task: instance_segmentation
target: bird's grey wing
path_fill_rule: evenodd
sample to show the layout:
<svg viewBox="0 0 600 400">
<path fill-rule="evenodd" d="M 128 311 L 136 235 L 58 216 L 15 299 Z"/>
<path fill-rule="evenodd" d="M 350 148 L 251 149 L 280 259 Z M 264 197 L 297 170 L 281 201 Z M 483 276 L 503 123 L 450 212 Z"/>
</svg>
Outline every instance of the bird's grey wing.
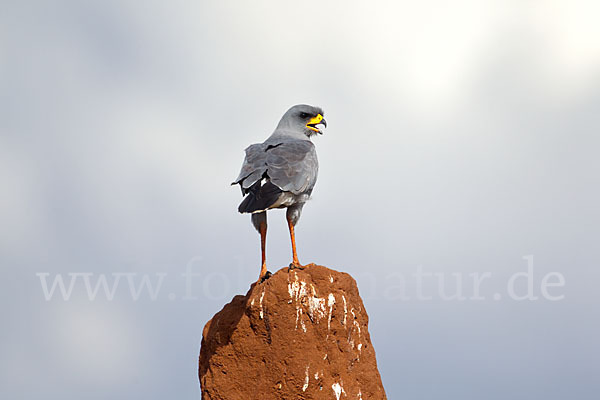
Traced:
<svg viewBox="0 0 600 400">
<path fill-rule="evenodd" d="M 298 194 L 306 193 L 310 194 L 316 182 L 318 171 L 318 163 L 314 143 L 304 140 L 298 140 L 279 144 L 268 149 L 266 159 L 267 169 L 267 173 L 272 183 L 282 190 Z"/>
<path fill-rule="evenodd" d="M 267 169 L 267 162 L 266 164 L 267 155 L 266 151 L 267 145 L 260 143 L 262 144 L 255 144 L 251 145 L 245 149 L 245 158 L 239 175 L 232 184 L 240 184 L 243 192 L 259 180 L 260 180 Z"/>
</svg>

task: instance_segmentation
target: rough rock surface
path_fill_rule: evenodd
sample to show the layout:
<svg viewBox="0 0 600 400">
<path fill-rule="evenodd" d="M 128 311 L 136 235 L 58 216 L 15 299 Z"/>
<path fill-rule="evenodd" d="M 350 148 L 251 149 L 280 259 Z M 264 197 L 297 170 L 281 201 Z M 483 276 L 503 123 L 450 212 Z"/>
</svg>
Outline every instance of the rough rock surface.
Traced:
<svg viewBox="0 0 600 400">
<path fill-rule="evenodd" d="M 358 399 L 371 400 L 386 399 L 368 330 L 368 317 L 354 280 L 350 275 L 311 264 L 302 270 L 283 268 L 263 283 L 252 286 L 245 296 L 238 295 L 209 321 L 204 328 L 199 363 L 199 375 L 203 400 L 272 399 Z"/>
</svg>

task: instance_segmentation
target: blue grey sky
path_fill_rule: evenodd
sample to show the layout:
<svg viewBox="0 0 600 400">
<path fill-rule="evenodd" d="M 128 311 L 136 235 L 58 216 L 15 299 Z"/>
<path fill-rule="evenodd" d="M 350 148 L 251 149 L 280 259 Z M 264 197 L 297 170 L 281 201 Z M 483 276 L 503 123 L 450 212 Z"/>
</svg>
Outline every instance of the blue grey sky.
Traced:
<svg viewBox="0 0 600 400">
<path fill-rule="evenodd" d="M 236 294 L 244 293 L 259 273 L 260 242 L 247 217 L 237 214 L 240 191 L 229 185 L 239 171 L 246 145 L 265 140 L 289 105 L 307 103 L 323 106 L 329 125 L 324 135 L 314 139 L 320 159 L 320 179 L 297 227 L 300 262 L 315 262 L 354 275 L 370 316 L 370 329 L 383 381 L 389 399 L 595 399 L 600 388 L 599 260 L 600 30 L 597 1 L 356 1 L 146 2 L 110 1 L 3 1 L 0 14 L 0 256 L 1 285 L 0 398 L 59 399 L 200 398 L 196 372 L 202 326 Z M 283 211 L 269 215 L 268 260 L 271 271 L 289 264 L 291 256 Z M 46 301 L 42 283 L 58 277 L 76 282 L 67 301 L 56 292 Z M 84 279 L 113 281 L 121 274 L 112 301 L 101 292 L 91 301 Z M 155 298 L 143 291 L 135 301 L 127 284 L 146 277 L 161 284 Z M 478 297 L 474 294 L 472 274 L 488 274 Z M 456 293 L 458 275 L 464 299 L 447 299 L 442 295 Z M 527 271 L 535 300 L 515 300 L 528 291 Z M 514 276 L 513 297 L 507 286 Z"/>
</svg>

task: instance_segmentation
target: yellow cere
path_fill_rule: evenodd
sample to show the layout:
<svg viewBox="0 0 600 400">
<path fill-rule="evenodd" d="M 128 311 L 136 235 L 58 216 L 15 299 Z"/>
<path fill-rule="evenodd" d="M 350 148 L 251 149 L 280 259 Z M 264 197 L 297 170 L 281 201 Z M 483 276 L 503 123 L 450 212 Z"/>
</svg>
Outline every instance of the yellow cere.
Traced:
<svg viewBox="0 0 600 400">
<path fill-rule="evenodd" d="M 323 116 L 320 114 L 318 114 L 318 115 L 312 118 L 311 119 L 307 124 L 306 126 L 310 129 L 316 132 L 318 132 L 320 131 L 316 128 L 309 125 L 315 125 L 322 121 L 323 120 Z"/>
</svg>

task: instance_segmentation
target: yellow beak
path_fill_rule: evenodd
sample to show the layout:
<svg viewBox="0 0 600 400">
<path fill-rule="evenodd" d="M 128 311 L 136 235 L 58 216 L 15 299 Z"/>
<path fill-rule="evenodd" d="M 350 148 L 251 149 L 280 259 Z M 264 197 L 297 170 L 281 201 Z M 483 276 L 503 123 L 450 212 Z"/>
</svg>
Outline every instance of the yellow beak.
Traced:
<svg viewBox="0 0 600 400">
<path fill-rule="evenodd" d="M 326 122 L 321 114 L 318 114 L 318 115 L 312 118 L 311 119 L 306 125 L 306 127 L 318 133 L 322 133 L 321 132 L 318 128 L 314 127 L 319 124 L 323 124 L 323 125 L 327 126 Z"/>
</svg>

